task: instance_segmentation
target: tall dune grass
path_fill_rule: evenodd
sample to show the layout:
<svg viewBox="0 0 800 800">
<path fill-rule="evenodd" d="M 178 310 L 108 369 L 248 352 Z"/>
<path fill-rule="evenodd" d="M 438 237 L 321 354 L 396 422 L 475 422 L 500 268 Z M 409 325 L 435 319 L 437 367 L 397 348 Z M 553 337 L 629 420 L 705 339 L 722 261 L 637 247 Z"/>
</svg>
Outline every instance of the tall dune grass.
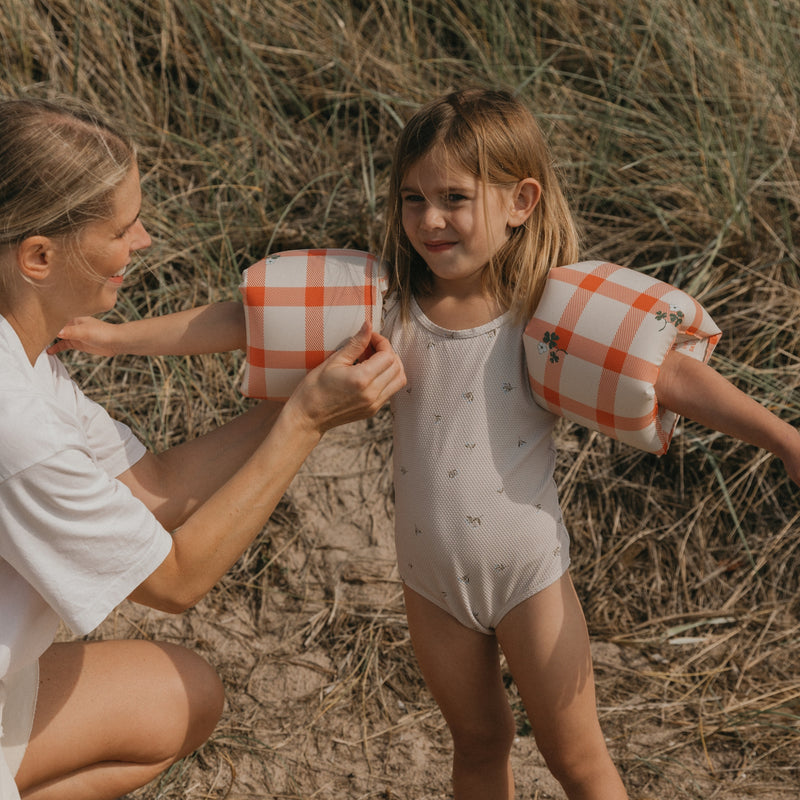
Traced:
<svg viewBox="0 0 800 800">
<path fill-rule="evenodd" d="M 393 0 L 262 2 L 248 0 L 5 0 L 0 9 L 0 95 L 77 95 L 111 112 L 139 142 L 145 199 L 143 217 L 154 241 L 110 319 L 135 318 L 236 296 L 240 270 L 270 251 L 302 246 L 379 247 L 391 147 L 404 121 L 420 103 L 447 90 L 470 84 L 506 86 L 521 92 L 548 132 L 582 231 L 585 257 L 612 260 L 674 282 L 702 300 L 725 333 L 713 364 L 724 374 L 794 425 L 800 425 L 800 8 L 795 0 L 603 0 L 549 2 Z M 756 450 L 686 422 L 668 455 L 657 460 L 572 426 L 561 425 L 559 473 L 567 523 L 572 533 L 575 578 L 593 635 L 640 652 L 651 668 L 623 674 L 598 667 L 600 702 L 611 722 L 630 713 L 649 724 L 674 726 L 678 738 L 644 758 L 621 760 L 628 782 L 646 795 L 695 797 L 692 780 L 666 785 L 663 776 L 682 747 L 694 747 L 709 760 L 730 749 L 758 787 L 797 787 L 800 750 L 800 673 L 797 669 L 800 501 L 779 463 Z M 245 407 L 235 388 L 241 355 L 216 357 L 99 360 L 72 354 L 68 362 L 88 390 L 157 449 L 208 429 Z M 270 574 L 253 549 L 227 581 L 225 592 L 249 591 L 248 567 Z M 374 639 L 375 618 L 361 625 L 353 616 L 349 645 Z M 689 630 L 696 643 L 675 644 Z M 648 710 L 626 712 L 636 699 Z M 394 644 L 393 657 L 411 658 Z"/>
</svg>

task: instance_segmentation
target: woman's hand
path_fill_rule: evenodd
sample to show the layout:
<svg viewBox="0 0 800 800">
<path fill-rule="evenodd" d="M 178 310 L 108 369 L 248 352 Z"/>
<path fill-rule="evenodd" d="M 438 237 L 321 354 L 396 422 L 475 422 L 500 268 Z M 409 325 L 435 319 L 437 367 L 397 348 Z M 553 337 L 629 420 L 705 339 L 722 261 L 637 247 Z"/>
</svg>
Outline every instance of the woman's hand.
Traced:
<svg viewBox="0 0 800 800">
<path fill-rule="evenodd" d="M 95 355 L 112 356 L 118 353 L 115 334 L 117 326 L 111 323 L 104 322 L 91 316 L 74 318 L 58 334 L 59 339 L 46 349 L 48 354 L 53 354 L 70 349 L 78 350 Z"/>
<path fill-rule="evenodd" d="M 405 385 L 406 379 L 401 361 L 386 338 L 374 332 L 366 322 L 361 330 L 347 341 L 344 346 L 306 376 L 287 402 L 285 413 L 298 414 L 305 418 L 308 426 L 322 433 L 336 426 L 374 415 L 394 393 Z M 361 362 L 370 345 L 375 352 Z"/>
</svg>

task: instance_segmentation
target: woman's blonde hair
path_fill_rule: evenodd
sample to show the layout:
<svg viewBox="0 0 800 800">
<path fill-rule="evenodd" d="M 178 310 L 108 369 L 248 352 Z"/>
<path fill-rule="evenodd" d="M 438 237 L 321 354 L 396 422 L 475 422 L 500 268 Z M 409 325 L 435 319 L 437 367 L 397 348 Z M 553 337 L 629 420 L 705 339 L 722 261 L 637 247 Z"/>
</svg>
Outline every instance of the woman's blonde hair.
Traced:
<svg viewBox="0 0 800 800">
<path fill-rule="evenodd" d="M 132 141 L 95 112 L 73 101 L 57 103 L 36 99 L 0 99 L 0 248 L 17 245 L 29 236 L 38 235 L 74 239 L 88 223 L 112 216 L 112 194 L 136 163 L 136 153 Z"/>
<path fill-rule="evenodd" d="M 411 297 L 428 294 L 432 288 L 431 274 L 422 258 L 412 247 L 403 229 L 400 189 L 406 173 L 420 158 L 434 151 L 449 165 L 465 170 L 486 185 L 513 186 L 523 179 L 533 177 L 542 185 L 541 198 L 526 224 L 514 229 L 509 239 L 490 261 L 483 273 L 485 289 L 520 322 L 531 317 L 540 298 L 548 272 L 552 267 L 578 261 L 578 238 L 574 222 L 543 135 L 532 113 L 510 92 L 498 90 L 466 89 L 437 99 L 420 109 L 405 126 L 397 143 L 391 173 L 383 256 L 390 265 L 390 291 L 397 292 L 403 315 L 407 315 Z"/>
</svg>

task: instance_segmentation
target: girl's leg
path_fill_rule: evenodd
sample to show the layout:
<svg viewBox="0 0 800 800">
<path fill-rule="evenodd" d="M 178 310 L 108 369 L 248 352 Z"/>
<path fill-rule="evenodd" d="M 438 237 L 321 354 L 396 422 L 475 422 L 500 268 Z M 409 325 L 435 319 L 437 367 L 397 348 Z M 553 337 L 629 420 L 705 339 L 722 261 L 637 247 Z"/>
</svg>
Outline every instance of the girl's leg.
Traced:
<svg viewBox="0 0 800 800">
<path fill-rule="evenodd" d="M 513 781 L 510 768 L 509 755 L 515 733 L 514 721 L 502 682 L 497 643 L 494 637 L 487 636 L 465 627 L 443 610 L 406 587 L 404 591 L 410 634 L 422 674 L 450 729 L 454 741 L 453 782 L 455 800 L 511 800 L 513 796 Z"/>
<path fill-rule="evenodd" d="M 116 798 L 149 782 L 173 763 L 200 746 L 212 732 L 222 712 L 224 697 L 221 682 L 212 668 L 197 655 L 181 647 L 138 640 L 64 643 L 53 644 L 40 658 L 40 685 L 31 739 L 16 779 L 24 800 L 98 800 Z"/>
<path fill-rule="evenodd" d="M 512 609 L 497 627 L 496 633 L 529 716 L 537 743 L 551 771 L 562 785 L 570 800 L 623 800 L 627 796 L 620 777 L 609 756 L 597 716 L 594 684 L 588 635 L 581 607 L 568 573 L 558 581 Z"/>
</svg>

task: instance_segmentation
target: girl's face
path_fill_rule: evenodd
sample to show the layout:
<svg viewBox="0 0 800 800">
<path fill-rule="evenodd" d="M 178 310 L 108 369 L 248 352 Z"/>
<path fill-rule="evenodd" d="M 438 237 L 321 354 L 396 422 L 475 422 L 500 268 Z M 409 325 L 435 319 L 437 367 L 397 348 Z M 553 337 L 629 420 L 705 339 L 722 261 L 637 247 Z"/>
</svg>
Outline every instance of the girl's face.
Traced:
<svg viewBox="0 0 800 800">
<path fill-rule="evenodd" d="M 81 293 L 81 303 L 87 308 L 80 313 L 93 314 L 108 310 L 116 304 L 117 292 L 122 285 L 124 273 L 130 262 L 134 252 L 150 245 L 151 240 L 139 217 L 141 205 L 141 192 L 138 168 L 134 166 L 112 196 L 112 213 L 110 218 L 90 223 L 82 230 L 77 239 L 78 255 L 70 270 L 71 285 Z"/>
<path fill-rule="evenodd" d="M 519 223 L 514 212 L 516 189 L 484 184 L 471 173 L 456 167 L 442 168 L 440 159 L 429 153 L 418 160 L 405 174 L 400 190 L 403 228 L 412 246 L 424 260 L 434 276 L 435 291 L 481 291 L 481 274 L 490 259 L 507 240 L 513 227 Z"/>
</svg>

